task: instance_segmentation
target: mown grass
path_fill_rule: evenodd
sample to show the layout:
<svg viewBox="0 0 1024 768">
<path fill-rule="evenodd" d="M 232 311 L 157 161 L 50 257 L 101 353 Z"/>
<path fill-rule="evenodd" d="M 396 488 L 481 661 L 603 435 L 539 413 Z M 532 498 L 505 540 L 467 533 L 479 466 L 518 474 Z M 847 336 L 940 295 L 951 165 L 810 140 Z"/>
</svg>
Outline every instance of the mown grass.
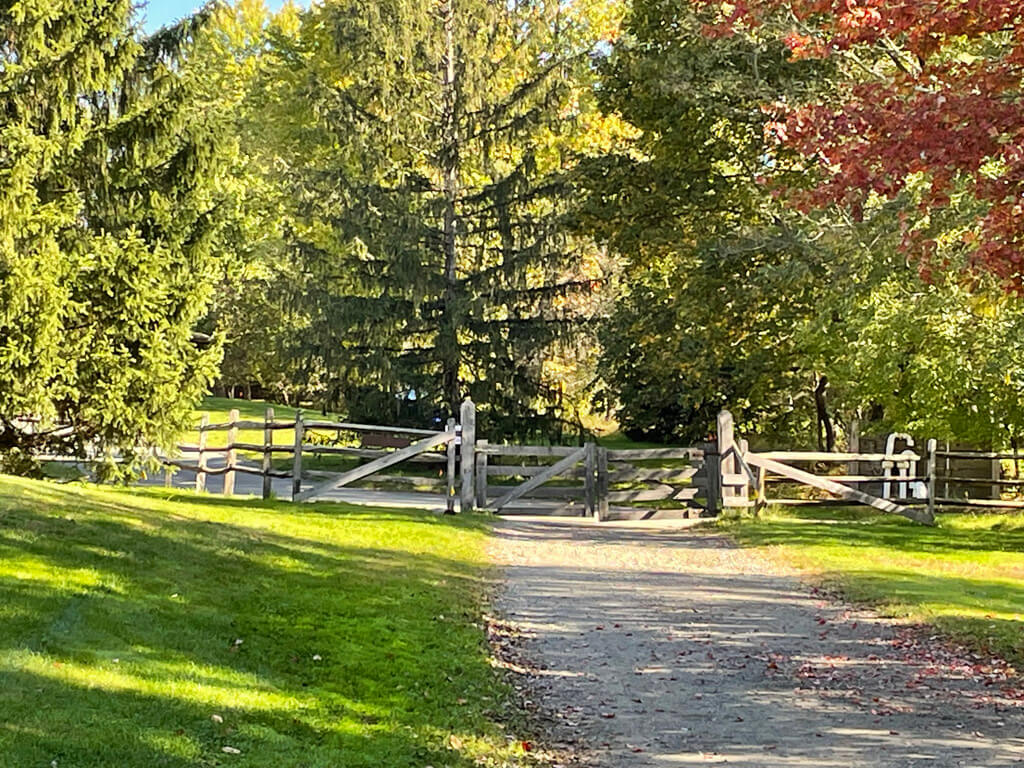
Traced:
<svg viewBox="0 0 1024 768">
<path fill-rule="evenodd" d="M 745 546 L 764 548 L 812 574 L 820 582 L 843 593 L 847 598 L 877 606 L 883 613 L 933 625 L 945 634 L 978 649 L 1003 655 L 1024 664 L 1024 518 L 1020 515 L 940 515 L 937 528 L 922 527 L 897 516 L 876 514 L 866 508 L 807 511 L 780 511 L 760 519 L 725 520 L 720 524 Z"/>
<path fill-rule="evenodd" d="M 459 768 L 517 760 L 500 724 L 508 693 L 493 672 L 479 621 L 488 572 L 484 549 L 489 528 L 480 519 L 438 519 L 425 514 L 221 499 L 159 489 L 102 489 L 0 477 L 0 767 L 57 766 L 64 768 L 235 766 L 258 767 L 427 766 Z"/>
</svg>

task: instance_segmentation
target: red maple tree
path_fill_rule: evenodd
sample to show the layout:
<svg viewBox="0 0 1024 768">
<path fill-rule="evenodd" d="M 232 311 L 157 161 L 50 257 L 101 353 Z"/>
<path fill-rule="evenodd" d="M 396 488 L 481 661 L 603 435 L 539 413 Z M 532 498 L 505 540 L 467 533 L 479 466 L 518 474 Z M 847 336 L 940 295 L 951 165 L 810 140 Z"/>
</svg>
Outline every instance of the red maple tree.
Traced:
<svg viewBox="0 0 1024 768">
<path fill-rule="evenodd" d="M 738 25 L 763 27 L 767 19 L 790 18 L 793 30 L 783 38 L 795 59 L 844 55 L 857 62 L 870 61 L 847 89 L 841 103 L 812 103 L 786 106 L 771 127 L 777 139 L 819 162 L 823 179 L 810 191 L 796 196 L 807 207 L 837 203 L 858 210 L 872 192 L 891 199 L 902 191 L 910 178 L 924 176 L 929 182 L 919 201 L 924 211 L 947 207 L 956 184 L 966 185 L 985 210 L 962 239 L 973 265 L 987 269 L 1019 291 L 1024 285 L 1024 2 L 1017 0 L 743 0 L 731 3 L 695 0 L 718 11 L 718 22 L 705 28 L 708 35 L 729 34 Z M 909 221 L 904 245 L 921 257 L 922 269 L 928 270 L 936 242 L 919 233 Z"/>
</svg>

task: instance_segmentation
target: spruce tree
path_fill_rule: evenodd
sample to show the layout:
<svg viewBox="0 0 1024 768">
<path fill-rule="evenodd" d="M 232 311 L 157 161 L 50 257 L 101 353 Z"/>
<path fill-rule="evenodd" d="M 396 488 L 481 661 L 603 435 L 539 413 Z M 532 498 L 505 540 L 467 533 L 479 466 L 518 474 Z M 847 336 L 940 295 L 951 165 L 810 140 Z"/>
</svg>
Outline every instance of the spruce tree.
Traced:
<svg viewBox="0 0 1024 768">
<path fill-rule="evenodd" d="M 134 0 L 24 0 L 4 5 L 0 13 L 0 446 L 7 467 L 24 468 L 37 452 L 59 448 L 105 456 L 120 452 L 131 469 L 150 446 L 170 443 L 212 376 L 220 353 L 216 346 L 196 347 L 193 328 L 203 314 L 211 283 L 212 238 L 218 227 L 218 178 L 225 150 L 217 110 L 201 100 L 201 78 L 187 67 L 186 55 L 205 13 L 144 39 L 134 25 Z"/>
<path fill-rule="evenodd" d="M 444 0 L 438 3 L 386 0 L 370 4 L 335 0 L 306 13 L 297 36 L 277 36 L 269 96 L 283 119 L 274 149 L 292 172 L 295 205 L 291 245 L 297 270 L 295 300 L 311 312 L 300 346 L 310 378 L 318 377 L 328 400 L 366 418 L 403 417 L 390 411 L 406 392 L 412 420 L 456 412 L 466 394 L 480 404 L 492 435 L 544 430 L 559 422 L 558 391 L 544 371 L 545 357 L 588 312 L 588 297 L 600 269 L 580 265 L 591 243 L 570 234 L 582 98 L 586 101 L 593 33 L 586 19 L 559 2 L 504 3 L 487 0 Z"/>
</svg>

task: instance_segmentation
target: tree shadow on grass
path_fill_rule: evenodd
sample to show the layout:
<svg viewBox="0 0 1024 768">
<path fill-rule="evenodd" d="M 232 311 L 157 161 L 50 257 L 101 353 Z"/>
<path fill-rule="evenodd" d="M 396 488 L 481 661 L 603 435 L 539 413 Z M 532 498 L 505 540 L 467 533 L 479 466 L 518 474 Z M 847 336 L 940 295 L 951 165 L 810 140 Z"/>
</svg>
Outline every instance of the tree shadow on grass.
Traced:
<svg viewBox="0 0 1024 768">
<path fill-rule="evenodd" d="M 118 493 L 84 499 L 70 489 L 35 484 L 0 512 L 0 766 L 58 765 L 93 766 L 209 765 L 284 766 L 473 765 L 472 756 L 443 748 L 445 736 L 494 733 L 482 709 L 497 706 L 500 698 L 475 619 L 476 602 L 484 577 L 478 565 L 444 555 L 439 545 L 416 540 L 403 550 L 404 539 L 424 535 L 408 514 L 378 515 L 360 521 L 396 543 L 394 550 L 368 536 L 315 535 L 333 522 L 310 509 L 272 526 L 246 503 L 178 496 L 166 507 Z M 239 514 L 236 522 L 210 521 L 203 513 L 226 509 Z M 241 756 L 221 753 L 223 745 L 241 749 Z M 440 524 L 436 535 L 453 535 Z"/>
</svg>

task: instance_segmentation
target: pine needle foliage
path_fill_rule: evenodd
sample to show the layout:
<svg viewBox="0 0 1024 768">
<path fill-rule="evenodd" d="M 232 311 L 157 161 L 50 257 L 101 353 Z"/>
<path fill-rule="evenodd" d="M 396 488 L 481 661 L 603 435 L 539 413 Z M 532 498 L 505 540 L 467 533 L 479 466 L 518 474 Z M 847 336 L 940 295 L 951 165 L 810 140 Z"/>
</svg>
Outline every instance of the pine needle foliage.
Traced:
<svg viewBox="0 0 1024 768">
<path fill-rule="evenodd" d="M 187 67 L 187 54 L 208 11 L 147 38 L 135 27 L 133 0 L 21 0 L 0 6 L 0 450 L 7 468 L 27 470 L 38 453 L 58 448 L 101 457 L 123 454 L 129 471 L 150 447 L 170 442 L 206 388 L 220 356 L 216 343 L 198 349 L 192 332 L 204 311 L 210 289 L 213 239 L 218 227 L 218 176 L 230 147 L 219 129 L 217 111 L 201 100 L 201 79 Z"/>
<path fill-rule="evenodd" d="M 580 84 L 591 78 L 589 30 L 563 3 L 449 0 L 433 3 L 387 0 L 369 4 L 336 0 L 305 13 L 297 33 L 275 35 L 267 99 L 283 117 L 276 146 L 293 184 L 294 226 L 288 241 L 293 254 L 295 301 L 311 314 L 298 349 L 310 372 L 317 371 L 328 403 L 355 411 L 373 393 L 381 407 L 406 393 L 414 393 L 418 415 L 455 413 L 465 395 L 480 403 L 491 436 L 548 432 L 559 422 L 558 391 L 544 378 L 544 356 L 584 318 L 591 281 L 579 264 L 588 243 L 572 235 L 575 154 L 571 142 L 582 130 L 578 122 Z"/>
</svg>

